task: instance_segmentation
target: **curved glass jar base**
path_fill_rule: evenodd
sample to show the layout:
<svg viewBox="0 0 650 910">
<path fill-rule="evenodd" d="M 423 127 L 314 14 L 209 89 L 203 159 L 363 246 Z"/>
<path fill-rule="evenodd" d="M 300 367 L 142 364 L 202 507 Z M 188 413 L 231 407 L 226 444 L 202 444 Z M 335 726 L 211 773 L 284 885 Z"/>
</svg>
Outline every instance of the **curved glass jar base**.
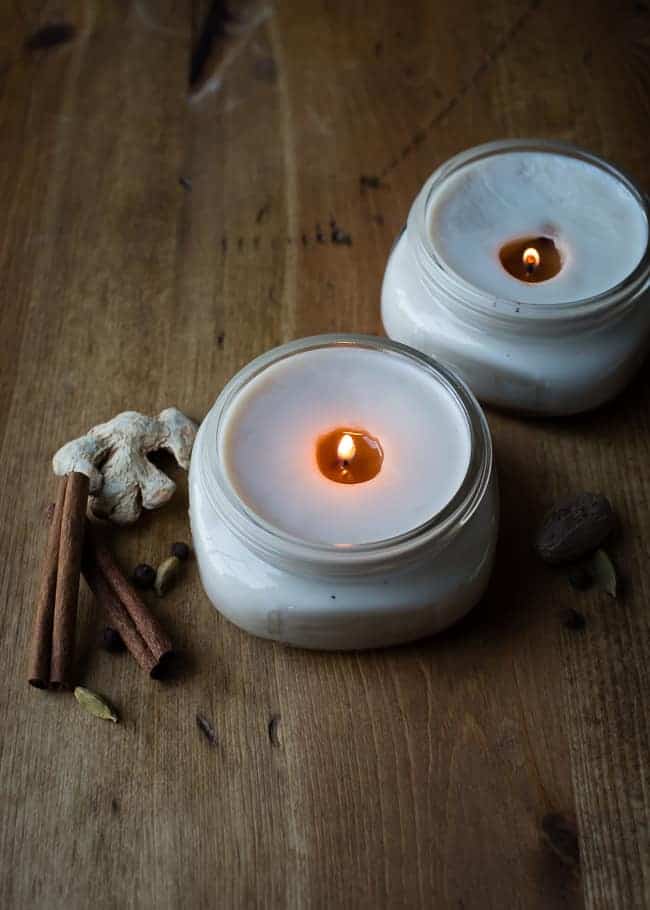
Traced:
<svg viewBox="0 0 650 910">
<path fill-rule="evenodd" d="M 487 585 L 493 564 L 498 522 L 498 510 L 495 480 L 492 476 L 482 503 L 465 526 L 444 549 L 430 558 L 425 555 L 416 564 L 360 577 L 322 574 L 305 576 L 262 560 L 243 545 L 222 522 L 216 521 L 211 507 L 202 495 L 193 459 L 190 475 L 191 522 L 193 543 L 204 589 L 215 608 L 234 624 L 253 635 L 301 648 L 328 650 L 361 650 L 398 644 L 433 635 L 459 620 L 479 601 Z"/>
</svg>

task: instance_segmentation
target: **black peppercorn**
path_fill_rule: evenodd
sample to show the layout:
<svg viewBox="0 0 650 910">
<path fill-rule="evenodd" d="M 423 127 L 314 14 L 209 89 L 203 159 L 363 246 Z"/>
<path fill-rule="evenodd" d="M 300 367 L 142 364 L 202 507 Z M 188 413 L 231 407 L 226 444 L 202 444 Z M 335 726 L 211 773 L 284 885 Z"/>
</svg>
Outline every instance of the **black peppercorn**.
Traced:
<svg viewBox="0 0 650 910">
<path fill-rule="evenodd" d="M 137 587 L 144 589 L 152 587 L 156 577 L 156 571 L 151 565 L 143 563 L 136 566 L 133 572 L 132 580 Z"/>
<path fill-rule="evenodd" d="M 106 650 L 112 653 L 118 653 L 125 650 L 125 645 L 119 633 L 114 629 L 110 627 L 106 627 L 103 631 L 103 636 L 102 640 L 103 646 Z"/>
<path fill-rule="evenodd" d="M 190 552 L 189 546 L 183 542 L 176 542 L 171 545 L 170 551 L 171 555 L 176 557 L 182 561 L 186 560 L 189 556 Z"/>
</svg>

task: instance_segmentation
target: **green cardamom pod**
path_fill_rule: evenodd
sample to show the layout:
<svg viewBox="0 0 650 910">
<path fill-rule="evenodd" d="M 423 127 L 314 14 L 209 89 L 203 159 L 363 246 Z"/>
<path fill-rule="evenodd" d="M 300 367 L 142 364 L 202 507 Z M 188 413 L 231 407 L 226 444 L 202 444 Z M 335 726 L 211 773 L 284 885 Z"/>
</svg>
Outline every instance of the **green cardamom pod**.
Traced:
<svg viewBox="0 0 650 910">
<path fill-rule="evenodd" d="M 603 591 L 613 598 L 617 597 L 617 573 L 614 564 L 604 549 L 597 549 L 590 562 L 590 567 L 594 582 L 599 590 Z"/>
<path fill-rule="evenodd" d="M 118 723 L 118 716 L 106 701 L 102 697 L 88 689 L 78 685 L 74 690 L 74 695 L 78 702 L 85 711 L 99 718 L 112 721 L 114 723 Z"/>
<path fill-rule="evenodd" d="M 154 586 L 156 593 L 161 597 L 165 595 L 170 589 L 178 576 L 181 565 L 181 560 L 175 556 L 170 556 L 161 563 L 157 570 Z"/>
</svg>

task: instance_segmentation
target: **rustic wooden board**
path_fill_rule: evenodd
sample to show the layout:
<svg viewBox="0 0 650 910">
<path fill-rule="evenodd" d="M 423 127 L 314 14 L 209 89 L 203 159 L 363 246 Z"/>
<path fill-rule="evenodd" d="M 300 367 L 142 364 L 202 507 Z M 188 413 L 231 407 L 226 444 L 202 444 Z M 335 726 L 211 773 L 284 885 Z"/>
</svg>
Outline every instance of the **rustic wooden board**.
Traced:
<svg viewBox="0 0 650 910">
<path fill-rule="evenodd" d="M 547 0 L 392 4 L 280 2 L 238 45 L 214 83 L 188 101 L 189 62 L 210 5 L 145 0 L 13 3 L 0 11 L 0 265 L 4 290 L 0 310 L 0 642 L 0 806 L 0 906 L 9 908 L 216 907 L 638 907 L 650 905 L 648 668 L 650 388 L 647 369 L 619 401 L 589 417 L 527 422 L 490 411 L 502 483 L 503 525 L 496 575 L 484 603 L 459 626 L 428 642 L 367 655 L 308 654 L 248 638 L 217 615 L 203 596 L 193 564 L 180 587 L 154 607 L 187 655 L 185 675 L 165 686 L 146 680 L 131 661 L 98 650 L 101 622 L 85 589 L 80 601 L 79 667 L 86 684 L 111 696 L 124 720 L 118 727 L 87 717 L 69 698 L 30 690 L 25 683 L 25 658 L 46 530 L 43 513 L 53 488 L 48 459 L 59 444 L 127 406 L 151 413 L 171 403 L 200 418 L 228 377 L 254 355 L 293 337 L 330 330 L 380 331 L 378 300 L 384 261 L 418 187 L 434 166 L 465 146 L 505 135 L 541 135 L 575 141 L 613 158 L 649 187 L 650 14 L 645 3 Z M 570 591 L 563 576 L 536 563 L 529 546 L 535 521 L 557 495 L 585 488 L 604 490 L 621 513 L 622 533 L 614 551 L 627 582 L 621 600 Z M 185 480 L 173 505 L 115 537 L 123 566 L 159 558 L 172 540 L 187 537 Z M 24 46 L 44 26 L 64 22 L 76 28 L 70 39 L 46 49 Z M 580 608 L 588 623 L 583 633 L 565 628 L 565 611 Z M 197 711 L 209 718 L 218 736 L 214 746 L 196 728 Z M 332 221 L 351 236 L 351 245 L 332 243 Z M 361 188 L 361 176 L 381 178 L 379 188 Z"/>
</svg>

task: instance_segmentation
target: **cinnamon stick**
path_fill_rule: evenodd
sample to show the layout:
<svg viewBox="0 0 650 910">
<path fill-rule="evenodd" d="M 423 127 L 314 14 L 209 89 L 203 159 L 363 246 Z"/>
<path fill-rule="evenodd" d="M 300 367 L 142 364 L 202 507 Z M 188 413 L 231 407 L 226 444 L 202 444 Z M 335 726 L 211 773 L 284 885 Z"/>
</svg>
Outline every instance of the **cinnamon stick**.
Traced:
<svg viewBox="0 0 650 910">
<path fill-rule="evenodd" d="M 50 670 L 50 684 L 52 688 L 71 687 L 74 656 L 77 606 L 89 482 L 86 475 L 73 471 L 68 477 L 61 520 L 52 639 L 52 648 Z"/>
<path fill-rule="evenodd" d="M 94 560 L 91 550 L 87 545 L 84 549 L 82 569 L 85 578 L 99 605 L 103 609 L 112 625 L 120 635 L 125 645 L 140 666 L 150 675 L 156 675 L 159 663 L 136 628 L 132 620 L 110 586 Z"/>
<path fill-rule="evenodd" d="M 96 523 L 88 522 L 87 534 L 89 551 L 93 560 L 103 575 L 108 584 L 128 614 L 138 632 L 153 656 L 157 664 L 172 653 L 173 647 L 171 640 L 140 598 L 135 590 L 124 576 L 115 561 L 111 552 L 97 529 Z"/>
<path fill-rule="evenodd" d="M 67 476 L 59 479 L 53 516 L 51 520 L 36 607 L 28 665 L 28 680 L 31 685 L 41 689 L 49 687 L 53 621 L 55 602 L 60 531 L 67 481 Z"/>
</svg>

